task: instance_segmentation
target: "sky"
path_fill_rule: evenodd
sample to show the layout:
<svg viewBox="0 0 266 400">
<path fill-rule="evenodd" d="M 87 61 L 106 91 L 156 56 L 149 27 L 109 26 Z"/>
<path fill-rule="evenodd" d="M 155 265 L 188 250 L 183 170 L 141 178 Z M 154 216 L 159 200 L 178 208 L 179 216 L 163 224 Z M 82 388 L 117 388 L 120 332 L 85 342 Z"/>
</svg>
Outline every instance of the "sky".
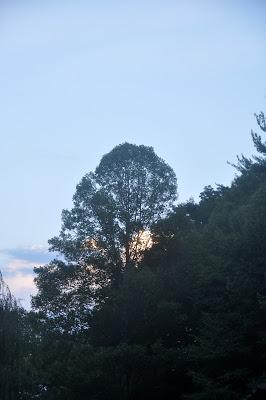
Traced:
<svg viewBox="0 0 266 400">
<path fill-rule="evenodd" d="M 0 269 L 12 292 L 20 299 L 23 306 L 29 308 L 31 294 L 36 292 L 33 281 L 33 267 L 47 263 L 52 258 L 47 249 L 47 240 L 59 233 L 62 209 L 71 207 L 75 187 L 85 173 L 95 169 L 103 155 L 119 144 L 125 142 L 148 145 L 174 169 L 178 180 L 179 201 L 183 202 L 192 197 L 196 199 L 205 185 L 230 184 L 236 172 L 226 161 L 235 162 L 237 153 L 251 156 L 254 152 L 249 131 L 257 128 L 254 113 L 265 109 L 266 83 L 266 1 L 248 1 L 160 0 L 146 1 L 90 0 L 54 1 L 0 0 L 0 176 L 1 182 Z"/>
</svg>

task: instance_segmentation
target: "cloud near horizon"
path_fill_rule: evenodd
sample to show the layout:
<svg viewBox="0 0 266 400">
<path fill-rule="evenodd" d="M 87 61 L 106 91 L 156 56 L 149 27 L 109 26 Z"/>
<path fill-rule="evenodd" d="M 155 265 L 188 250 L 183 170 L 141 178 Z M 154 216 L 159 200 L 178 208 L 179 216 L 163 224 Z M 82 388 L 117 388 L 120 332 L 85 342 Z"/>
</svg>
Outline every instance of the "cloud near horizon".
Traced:
<svg viewBox="0 0 266 400">
<path fill-rule="evenodd" d="M 53 257 L 52 253 L 50 253 L 47 246 L 41 245 L 32 245 L 30 246 L 20 247 L 4 249 L 0 250 L 0 255 L 1 255 L 8 258 L 12 260 L 20 260 L 25 264 L 27 263 L 32 264 L 41 263 L 41 264 L 49 262 Z"/>
<path fill-rule="evenodd" d="M 30 305 L 31 297 L 32 295 L 36 294 L 37 290 L 36 286 L 34 282 L 34 277 L 32 273 L 28 273 L 18 272 L 13 275 L 10 275 L 5 278 L 5 281 L 11 291 L 11 292 L 21 304 L 24 308 L 29 309 L 30 309 Z"/>
<path fill-rule="evenodd" d="M 27 309 L 30 309 L 30 297 L 36 293 L 36 287 L 34 283 L 34 278 L 33 269 L 34 267 L 43 265 L 49 262 L 54 258 L 54 254 L 49 252 L 47 246 L 39 245 L 33 245 L 29 246 L 21 247 L 0 250 L 0 270 L 2 271 L 4 280 L 7 284 L 12 294 L 20 301 L 21 305 Z"/>
</svg>

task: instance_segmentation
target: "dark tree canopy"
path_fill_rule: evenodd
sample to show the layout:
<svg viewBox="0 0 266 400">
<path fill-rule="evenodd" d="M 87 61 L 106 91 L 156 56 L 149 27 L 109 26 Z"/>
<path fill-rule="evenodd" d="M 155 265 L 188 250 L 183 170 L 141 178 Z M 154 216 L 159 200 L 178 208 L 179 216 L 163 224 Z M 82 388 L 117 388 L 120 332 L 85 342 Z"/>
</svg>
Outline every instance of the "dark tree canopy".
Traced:
<svg viewBox="0 0 266 400">
<path fill-rule="evenodd" d="M 109 153 L 104 156 L 95 171 L 84 176 L 78 186 L 73 198 L 74 206 L 70 211 L 64 209 L 62 230 L 59 236 L 50 240 L 51 249 L 62 253 L 68 261 L 90 261 L 100 259 L 100 262 L 122 264 L 136 261 L 136 250 L 133 244 L 137 245 L 142 232 L 150 229 L 151 225 L 164 216 L 169 212 L 176 197 L 176 178 L 172 169 L 160 158 L 154 152 L 152 147 L 141 146 L 125 143 L 116 147 Z"/>
<path fill-rule="evenodd" d="M 116 147 L 103 157 L 95 172 L 85 175 L 77 187 L 76 192 L 73 198 L 74 206 L 70 211 L 64 210 L 62 215 L 63 219 L 62 229 L 59 236 L 50 240 L 52 250 L 61 252 L 68 261 L 81 261 L 90 262 L 98 260 L 102 263 L 116 263 L 120 265 L 136 262 L 136 249 L 141 239 L 141 233 L 150 229 L 151 225 L 167 214 L 170 210 L 176 197 L 176 178 L 172 169 L 160 158 L 155 153 L 153 148 L 126 143 Z"/>
<path fill-rule="evenodd" d="M 68 264 L 57 261 L 36 270 L 38 274 L 36 281 L 39 288 L 39 292 L 34 301 L 35 306 L 47 310 L 47 306 L 56 313 L 59 296 L 61 304 L 65 304 L 69 316 L 69 309 L 74 311 L 84 303 L 89 307 L 99 300 L 96 293 L 101 293 L 101 289 L 112 284 L 119 284 L 124 270 L 137 264 L 150 239 L 149 232 L 152 225 L 171 211 L 176 197 L 177 186 L 175 173 L 163 160 L 156 155 L 152 147 L 125 143 L 116 147 L 103 157 L 95 172 L 86 174 L 77 186 L 73 199 L 74 205 L 71 210 L 63 210 L 62 217 L 62 228 L 59 236 L 50 239 L 51 250 L 61 253 Z"/>
<path fill-rule="evenodd" d="M 3 279 L 0 270 L 0 400 L 11 400 L 20 399 L 21 390 L 27 386 L 26 369 L 27 359 L 25 335 L 24 322 L 24 312 L 15 299 Z"/>
</svg>

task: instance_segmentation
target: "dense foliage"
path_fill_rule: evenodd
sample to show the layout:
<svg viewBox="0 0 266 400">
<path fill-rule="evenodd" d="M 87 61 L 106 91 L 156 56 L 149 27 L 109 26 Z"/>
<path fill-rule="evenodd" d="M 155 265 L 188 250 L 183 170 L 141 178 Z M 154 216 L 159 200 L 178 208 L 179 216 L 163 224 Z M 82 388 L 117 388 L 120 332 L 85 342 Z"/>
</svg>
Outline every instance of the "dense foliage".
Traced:
<svg viewBox="0 0 266 400">
<path fill-rule="evenodd" d="M 122 285 L 124 271 L 137 265 L 140 260 L 140 254 L 145 248 L 145 233 L 161 218 L 170 210 L 176 197 L 176 178 L 172 169 L 161 159 L 156 155 L 151 147 L 141 146 L 125 143 L 116 147 L 103 157 L 95 172 L 85 175 L 77 186 L 73 199 L 74 205 L 71 210 L 63 210 L 62 217 L 62 228 L 58 237 L 52 238 L 49 242 L 53 251 L 57 251 L 64 257 L 64 261 L 55 260 L 48 265 L 37 269 L 37 284 L 40 291 L 34 300 L 34 306 L 56 321 L 59 320 L 59 328 L 62 329 L 62 317 L 64 312 L 64 329 L 71 331 L 90 326 L 88 319 L 92 308 L 105 301 L 108 290 Z"/>
<path fill-rule="evenodd" d="M 21 386 L 16 395 L 10 394 L 2 395 L 1 399 L 82 400 L 184 399 L 201 400 L 266 399 L 266 393 L 266 165 L 266 144 L 258 134 L 251 133 L 258 155 L 251 159 L 239 157 L 237 167 L 239 172 L 230 186 L 205 187 L 197 204 L 192 200 L 173 207 L 176 183 L 173 171 L 148 148 L 125 144 L 119 146 L 103 158 L 95 173 L 86 175 L 77 187 L 72 211 L 63 211 L 63 226 L 60 236 L 51 240 L 52 249 L 60 252 L 64 257 L 36 270 L 39 293 L 33 300 L 34 311 L 25 316 L 15 305 L 0 311 L 9 318 L 15 317 L 13 324 L 2 322 L 0 348 L 5 342 L 5 329 L 10 329 L 20 350 L 14 350 L 9 344 L 5 349 L 7 356 L 0 360 L 1 388 L 3 394 L 2 376 L 15 363 L 17 368 L 24 363 L 24 380 L 17 371 L 13 380 Z M 145 240 L 140 247 L 140 235 L 145 231 L 151 235 L 152 247 Z M 262 131 L 266 131 L 264 113 L 256 117 Z"/>
<path fill-rule="evenodd" d="M 0 400 L 9 400 L 26 399 L 30 390 L 31 382 L 30 376 L 31 374 L 31 362 L 29 325 L 26 322 L 26 317 L 25 313 L 10 292 L 8 287 L 3 280 L 0 272 Z"/>
</svg>

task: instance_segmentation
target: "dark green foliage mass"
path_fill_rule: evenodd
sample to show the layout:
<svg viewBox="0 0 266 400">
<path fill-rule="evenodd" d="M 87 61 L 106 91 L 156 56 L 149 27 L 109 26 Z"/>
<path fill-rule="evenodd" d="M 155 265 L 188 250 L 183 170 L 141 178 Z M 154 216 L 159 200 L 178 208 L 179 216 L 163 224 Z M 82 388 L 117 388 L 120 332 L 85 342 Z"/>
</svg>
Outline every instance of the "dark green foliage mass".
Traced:
<svg viewBox="0 0 266 400">
<path fill-rule="evenodd" d="M 20 334 L 12 340 L 18 344 L 19 352 L 7 347 L 6 369 L 15 363 L 23 365 L 28 377 L 21 386 L 21 371 L 13 377 L 20 387 L 17 397 L 7 396 L 2 399 L 81 400 L 186 400 L 261 400 L 266 398 L 266 146 L 260 135 L 252 133 L 254 145 L 260 154 L 250 159 L 238 157 L 238 173 L 230 186 L 205 187 L 197 204 L 192 200 L 174 207 L 176 182 L 172 169 L 156 156 L 151 148 L 126 144 L 117 147 L 103 158 L 95 173 L 86 175 L 77 187 L 72 210 L 63 212 L 63 222 L 61 234 L 50 241 L 53 250 L 59 251 L 64 257 L 36 270 L 36 281 L 39 291 L 33 300 L 34 311 L 23 316 L 15 307 L 15 322 L 10 328 L 11 335 Z M 147 231 L 152 238 L 152 246 L 143 245 L 141 237 L 142 232 Z M 265 131 L 265 119 L 262 113 L 256 116 L 260 128 Z M 12 319 L 13 305 L 6 315 Z M 5 372 L 0 361 L 2 377 Z"/>
<path fill-rule="evenodd" d="M 26 313 L 20 306 L 11 294 L 8 287 L 3 280 L 0 271 L 0 400 L 22 400 L 30 398 L 33 386 L 33 367 L 31 357 L 31 344 L 32 339 L 29 325 Z"/>
<path fill-rule="evenodd" d="M 62 217 L 62 228 L 59 236 L 50 239 L 51 250 L 59 252 L 63 256 L 64 261 L 55 260 L 48 265 L 36 269 L 37 275 L 36 282 L 40 291 L 33 301 L 34 306 L 51 318 L 61 321 L 64 315 L 64 328 L 71 330 L 78 330 L 86 326 L 90 310 L 97 305 L 105 301 L 109 289 L 120 285 L 125 269 L 136 266 L 139 260 L 141 246 L 144 251 L 142 236 L 144 232 L 150 229 L 152 225 L 171 211 L 173 202 L 176 198 L 176 178 L 172 169 L 161 159 L 156 155 L 151 147 L 141 146 L 125 143 L 116 147 L 103 157 L 95 172 L 85 175 L 77 186 L 73 199 L 74 205 L 71 210 L 63 210 Z"/>
</svg>

